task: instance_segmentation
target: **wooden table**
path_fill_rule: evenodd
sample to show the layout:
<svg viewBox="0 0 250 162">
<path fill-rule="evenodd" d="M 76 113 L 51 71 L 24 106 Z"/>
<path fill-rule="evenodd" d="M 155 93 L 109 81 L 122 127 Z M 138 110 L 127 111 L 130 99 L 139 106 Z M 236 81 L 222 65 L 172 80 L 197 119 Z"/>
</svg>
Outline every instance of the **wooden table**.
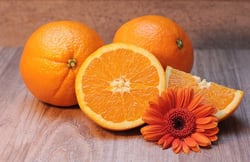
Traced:
<svg viewBox="0 0 250 162">
<path fill-rule="evenodd" d="M 231 87 L 244 90 L 245 95 L 237 111 L 229 118 L 219 124 L 220 131 L 219 136 L 219 140 L 213 145 L 211 149 L 202 149 L 200 153 L 181 154 L 177 155 L 173 153 L 171 149 L 163 150 L 154 143 L 146 142 L 142 137 L 139 131 L 139 128 L 122 132 L 116 132 L 108 131 L 99 127 L 86 117 L 77 106 L 70 108 L 60 108 L 47 105 L 39 101 L 31 95 L 25 86 L 19 74 L 19 60 L 22 52 L 22 48 L 12 48 L 0 47 L 0 142 L 0 162 L 19 162 L 23 161 L 34 162 L 40 162 L 55 161 L 62 162 L 66 161 L 75 162 L 136 162 L 187 161 L 192 161 L 245 162 L 249 160 L 250 155 L 249 151 L 250 147 L 250 71 L 250 50 L 218 49 L 195 49 L 195 63 L 192 73 L 212 81 Z"/>
</svg>

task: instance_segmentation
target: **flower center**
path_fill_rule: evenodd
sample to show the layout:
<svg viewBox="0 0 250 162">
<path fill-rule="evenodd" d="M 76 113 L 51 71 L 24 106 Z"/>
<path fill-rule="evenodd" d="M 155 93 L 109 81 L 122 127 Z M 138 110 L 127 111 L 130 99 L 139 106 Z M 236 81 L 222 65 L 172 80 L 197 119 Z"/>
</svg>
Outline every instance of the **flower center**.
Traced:
<svg viewBox="0 0 250 162">
<path fill-rule="evenodd" d="M 188 110 L 180 108 L 177 108 L 170 110 L 165 116 L 166 127 L 168 132 L 173 136 L 176 138 L 184 138 L 192 134 L 195 130 L 195 119 L 196 121 L 195 115 L 188 111 Z"/>
<path fill-rule="evenodd" d="M 185 124 L 185 123 L 184 119 L 180 116 L 175 118 L 174 118 L 172 122 L 173 122 L 173 127 L 178 130 L 184 129 L 183 128 Z"/>
</svg>

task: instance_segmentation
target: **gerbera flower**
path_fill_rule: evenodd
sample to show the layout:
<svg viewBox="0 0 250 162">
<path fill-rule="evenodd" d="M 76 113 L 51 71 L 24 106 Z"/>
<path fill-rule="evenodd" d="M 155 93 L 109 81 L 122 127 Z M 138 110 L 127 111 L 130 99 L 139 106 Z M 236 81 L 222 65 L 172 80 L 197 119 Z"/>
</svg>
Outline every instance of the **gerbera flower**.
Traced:
<svg viewBox="0 0 250 162">
<path fill-rule="evenodd" d="M 218 120 L 215 116 L 216 109 L 209 104 L 205 103 L 201 95 L 195 95 L 193 89 L 189 88 L 185 88 L 174 89 L 170 88 L 163 92 L 162 95 L 157 98 L 156 102 L 150 102 L 150 106 L 146 108 L 143 114 L 142 118 L 147 125 L 145 127 L 141 128 L 141 132 L 145 140 L 153 141 L 157 141 L 157 144 L 162 145 L 163 149 L 171 147 L 175 153 L 183 152 L 188 153 L 191 151 L 200 152 L 200 146 L 205 147 L 210 147 L 212 142 L 217 141 L 217 134 L 219 130 L 217 126 L 218 124 Z"/>
</svg>

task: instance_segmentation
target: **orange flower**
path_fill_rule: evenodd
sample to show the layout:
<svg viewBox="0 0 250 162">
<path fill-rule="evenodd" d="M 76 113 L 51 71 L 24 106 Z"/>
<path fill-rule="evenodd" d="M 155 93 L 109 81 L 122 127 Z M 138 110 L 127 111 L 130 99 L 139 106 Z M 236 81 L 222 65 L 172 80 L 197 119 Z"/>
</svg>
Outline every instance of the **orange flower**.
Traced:
<svg viewBox="0 0 250 162">
<path fill-rule="evenodd" d="M 198 95 L 195 95 L 193 89 L 189 88 L 183 89 L 182 88 L 176 89 L 169 88 L 169 89 L 163 92 L 161 96 L 159 96 L 156 102 L 150 102 L 150 106 L 146 108 L 143 114 L 142 118 L 148 125 L 140 129 L 145 140 L 153 141 L 157 141 L 157 144 L 162 145 L 163 149 L 171 147 L 175 153 L 183 152 L 188 153 L 192 150 L 192 151 L 199 152 L 201 147 L 207 147 L 211 146 L 211 142 L 217 141 L 217 134 L 219 130 L 217 126 L 218 124 L 218 119 L 214 116 L 216 111 L 210 104 L 206 104 L 203 100 L 202 96 Z"/>
</svg>

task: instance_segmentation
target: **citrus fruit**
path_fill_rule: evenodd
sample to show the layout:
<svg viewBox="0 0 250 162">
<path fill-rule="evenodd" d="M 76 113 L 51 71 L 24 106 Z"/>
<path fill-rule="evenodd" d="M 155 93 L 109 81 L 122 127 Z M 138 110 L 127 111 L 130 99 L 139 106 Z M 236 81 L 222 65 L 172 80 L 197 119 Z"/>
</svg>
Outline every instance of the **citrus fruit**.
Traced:
<svg viewBox="0 0 250 162">
<path fill-rule="evenodd" d="M 152 53 L 158 58 L 162 65 L 165 70 L 167 65 L 171 66 L 178 69 L 186 72 L 190 72 L 192 68 L 193 64 L 193 48 L 190 40 L 188 36 L 182 28 L 177 24 L 171 20 L 165 17 L 156 15 L 147 15 L 138 17 L 131 20 L 122 25 L 116 32 L 113 39 L 113 42 L 120 42 L 134 44 L 148 50 Z"/>
<path fill-rule="evenodd" d="M 227 118 L 228 117 L 236 110 L 240 103 L 243 97 L 243 91 L 234 89 L 212 82 L 207 82 L 205 79 L 201 80 L 201 78 L 185 72 L 175 69 L 171 67 L 167 67 L 166 72 L 166 86 L 169 87 L 190 87 L 194 89 L 195 93 L 200 94 L 202 94 L 207 102 L 213 105 L 217 110 L 216 116 L 220 121 Z"/>
<path fill-rule="evenodd" d="M 114 130 L 124 130 L 136 127 L 143 124 L 142 115 L 144 108 L 148 106 L 149 101 L 155 98 L 155 95 L 159 95 L 165 86 L 165 75 L 164 70 L 156 57 L 144 49 L 136 46 L 120 43 L 111 43 L 100 48 L 88 57 L 79 70 L 77 76 L 75 85 L 78 103 L 83 112 L 91 119 L 99 125 L 107 129 Z"/>
<path fill-rule="evenodd" d="M 24 47 L 20 62 L 20 72 L 23 80 L 27 87 L 33 95 L 42 101 L 53 105 L 62 106 L 69 106 L 77 104 L 74 86 L 75 77 L 79 67 L 86 58 L 89 55 L 98 48 L 103 45 L 103 41 L 95 31 L 89 27 L 79 22 L 71 21 L 55 21 L 43 25 L 36 30 L 28 39 Z"/>
</svg>

